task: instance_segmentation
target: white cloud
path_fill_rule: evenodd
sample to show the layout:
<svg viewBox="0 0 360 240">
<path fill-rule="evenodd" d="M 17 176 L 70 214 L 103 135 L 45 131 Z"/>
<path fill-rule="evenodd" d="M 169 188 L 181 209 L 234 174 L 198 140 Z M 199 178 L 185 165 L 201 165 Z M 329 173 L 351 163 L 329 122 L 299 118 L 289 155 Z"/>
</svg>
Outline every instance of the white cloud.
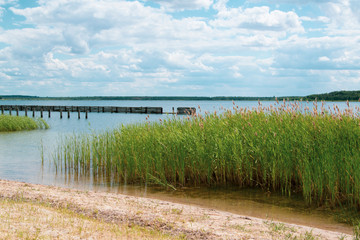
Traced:
<svg viewBox="0 0 360 240">
<path fill-rule="evenodd" d="M 53 53 L 49 52 L 45 57 L 44 55 L 44 63 L 46 67 L 47 70 L 53 70 L 57 71 L 58 70 L 68 70 L 68 66 L 60 60 L 53 57 Z"/>
<path fill-rule="evenodd" d="M 11 86 L 20 91 L 19 86 L 28 85 L 39 95 L 45 90 L 50 95 L 79 95 L 78 89 L 82 89 L 82 95 L 96 95 L 103 94 L 120 95 L 153 94 L 164 95 L 169 91 L 188 95 L 245 94 L 264 95 L 279 95 L 294 94 L 299 88 L 303 94 L 307 91 L 315 92 L 321 88 L 321 83 L 334 87 L 330 77 L 335 76 L 338 82 L 345 81 L 341 76 L 342 71 L 350 71 L 348 77 L 354 80 L 345 83 L 354 85 L 358 76 L 356 72 L 360 67 L 360 37 L 356 0 L 321 1 L 317 6 L 314 14 L 299 17 L 301 1 L 295 1 L 293 11 L 283 9 L 280 1 L 278 10 L 272 10 L 271 5 L 266 5 L 267 1 L 257 2 L 258 7 L 250 7 L 249 1 L 238 7 L 231 7 L 227 0 L 170 1 L 156 0 L 151 2 L 161 4 L 160 8 L 146 1 L 104 0 L 39 0 L 39 7 L 23 8 L 22 6 L 10 8 L 13 13 L 25 17 L 25 25 L 18 25 L 17 29 L 0 30 L 0 42 L 4 44 L 0 50 L 0 72 L 11 78 L 4 82 L 5 77 L 0 76 L 1 86 Z M 314 2 L 307 0 L 308 8 Z M 308 26 L 319 30 L 312 32 Z M 348 19 L 340 15 L 347 15 Z"/>
<path fill-rule="evenodd" d="M 285 12 L 277 10 L 271 11 L 268 6 L 248 8 L 242 9 L 241 7 L 237 8 L 233 8 L 229 9 L 220 4 L 221 5 L 217 5 L 217 9 L 219 10 L 217 19 L 210 22 L 213 26 L 217 27 L 236 28 L 243 28 L 252 30 L 265 31 L 275 31 L 296 32 L 300 33 L 304 32 L 304 28 L 302 27 L 301 22 L 298 16 L 295 12 Z"/>
<path fill-rule="evenodd" d="M 3 79 L 10 80 L 11 78 L 11 76 L 10 76 L 5 73 L 0 71 L 0 78 Z"/>
<path fill-rule="evenodd" d="M 328 2 L 321 5 L 322 9 L 330 20 L 328 25 L 328 29 L 331 34 L 335 34 L 337 33 L 350 35 L 355 33 L 355 31 L 360 31 L 359 16 L 360 10 L 360 5 L 357 0 L 339 0 L 332 2 Z"/>
<path fill-rule="evenodd" d="M 283 3 L 299 5 L 313 4 L 317 4 L 324 3 L 332 1 L 339 1 L 337 0 L 277 0 L 276 3 L 279 4 L 283 4 Z M 267 4 L 275 2 L 272 0 L 246 0 L 246 2 L 255 3 L 260 3 Z"/>
<path fill-rule="evenodd" d="M 68 26 L 63 30 L 62 34 L 65 41 L 66 46 L 69 46 L 70 48 L 71 53 L 78 54 L 84 54 L 89 52 L 90 51 L 89 46 L 89 42 L 88 44 L 90 37 L 88 31 L 84 27 L 80 26 Z"/>
<path fill-rule="evenodd" d="M 0 6 L 3 5 L 9 4 L 13 4 L 18 2 L 18 0 L 0 0 Z"/>
<path fill-rule="evenodd" d="M 282 42 L 280 47 L 276 52 L 273 66 L 278 68 L 299 69 L 334 69 L 338 70 L 355 69 L 360 69 L 360 57 L 358 57 L 360 53 L 360 47 L 358 43 L 360 41 L 360 37 L 353 37 L 344 36 L 340 37 L 335 37 L 303 38 L 296 37 Z"/>
<path fill-rule="evenodd" d="M 217 12 L 221 12 L 226 11 L 227 7 L 227 4 L 228 0 L 217 0 L 213 5 L 213 9 L 219 11 Z"/>
<path fill-rule="evenodd" d="M 184 69 L 187 69 L 187 71 L 213 71 L 214 69 L 213 67 L 205 65 L 202 60 L 202 59 L 195 56 L 195 55 L 191 54 L 181 51 L 174 51 L 176 52 L 167 53 L 166 55 L 166 59 L 168 63 L 176 67 L 180 67 Z"/>
<path fill-rule="evenodd" d="M 68 47 L 75 54 L 85 54 L 95 47 L 99 48 L 108 46 L 133 47 L 153 48 L 154 46 L 157 48 L 178 48 L 178 44 L 190 46 L 188 42 L 193 39 L 196 41 L 204 41 L 211 38 L 212 30 L 203 19 L 195 18 L 190 18 L 174 19 L 169 15 L 158 9 L 147 7 L 136 1 L 134 2 L 107 0 L 100 3 L 96 0 L 81 0 L 77 1 L 65 0 L 57 1 L 41 1 L 40 6 L 35 8 L 21 9 L 11 8 L 14 13 L 26 17 L 26 23 L 33 24 L 42 29 L 50 29 L 57 32 L 57 41 L 62 40 L 61 45 Z"/>
<path fill-rule="evenodd" d="M 327 17 L 323 16 L 319 16 L 315 18 L 313 18 L 306 16 L 302 16 L 301 15 L 300 20 L 305 21 L 312 22 L 316 22 L 329 23 L 330 21 L 331 20 Z"/>
<path fill-rule="evenodd" d="M 321 58 L 320 56 L 318 60 L 321 62 L 327 62 L 331 60 L 326 56 L 321 56 Z"/>
<path fill-rule="evenodd" d="M 209 9 L 209 7 L 213 4 L 213 0 L 165 0 L 151 0 L 149 1 L 155 2 L 159 4 L 164 8 L 167 10 L 174 11 L 194 10 L 203 9 Z"/>
</svg>

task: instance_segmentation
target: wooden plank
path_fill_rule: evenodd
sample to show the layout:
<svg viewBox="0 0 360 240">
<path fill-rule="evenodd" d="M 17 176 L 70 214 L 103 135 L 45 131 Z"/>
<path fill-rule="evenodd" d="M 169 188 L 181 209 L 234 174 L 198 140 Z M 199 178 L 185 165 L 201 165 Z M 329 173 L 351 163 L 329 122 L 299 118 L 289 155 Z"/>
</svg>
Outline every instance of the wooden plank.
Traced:
<svg viewBox="0 0 360 240">
<path fill-rule="evenodd" d="M 146 113 L 151 114 L 162 114 L 163 112 L 163 111 L 162 107 L 147 107 Z"/>
<path fill-rule="evenodd" d="M 117 107 L 117 112 L 120 113 L 129 113 L 130 112 L 130 108 L 128 107 Z"/>
<path fill-rule="evenodd" d="M 131 113 L 146 113 L 146 108 L 144 107 L 131 107 L 130 110 Z"/>
</svg>

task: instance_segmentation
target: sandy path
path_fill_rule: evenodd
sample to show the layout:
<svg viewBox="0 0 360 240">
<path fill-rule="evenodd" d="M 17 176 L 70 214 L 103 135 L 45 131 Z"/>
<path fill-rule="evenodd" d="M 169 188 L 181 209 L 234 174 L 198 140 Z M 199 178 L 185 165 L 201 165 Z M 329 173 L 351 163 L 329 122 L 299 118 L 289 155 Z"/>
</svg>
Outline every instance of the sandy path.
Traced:
<svg viewBox="0 0 360 240">
<path fill-rule="evenodd" d="M 0 198 L 6 198 L 27 201 L 45 203 L 53 207 L 65 207 L 75 212 L 99 219 L 114 223 L 122 223 L 139 225 L 160 230 L 173 235 L 178 235 L 190 239 L 296 239 L 330 239 L 353 239 L 350 235 L 297 225 L 283 223 L 244 216 L 216 210 L 157 200 L 111 193 L 88 191 L 81 191 L 70 189 L 17 182 L 12 181 L 0 180 Z"/>
</svg>

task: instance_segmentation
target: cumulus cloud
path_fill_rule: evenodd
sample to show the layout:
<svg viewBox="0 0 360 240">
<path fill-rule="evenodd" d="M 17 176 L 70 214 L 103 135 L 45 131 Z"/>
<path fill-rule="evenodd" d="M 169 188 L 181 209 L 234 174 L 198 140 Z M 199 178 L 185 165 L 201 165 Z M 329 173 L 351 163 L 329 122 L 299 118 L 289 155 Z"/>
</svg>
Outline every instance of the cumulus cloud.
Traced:
<svg viewBox="0 0 360 240">
<path fill-rule="evenodd" d="M 324 4 L 323 8 L 324 10 L 330 18 L 331 22 L 330 23 L 332 28 L 352 28 L 357 25 L 356 20 L 350 7 L 350 2 L 347 0 L 342 0 L 344 1 L 333 2 L 329 2 L 325 4 Z"/>
<path fill-rule="evenodd" d="M 213 0 L 170 0 L 172 1 L 166 0 L 152 0 L 150 1 L 155 2 L 159 4 L 164 8 L 167 10 L 174 11 L 194 10 L 203 9 L 209 9 L 209 7 L 213 4 Z"/>
<path fill-rule="evenodd" d="M 200 58 L 202 57 L 197 57 L 193 54 L 181 51 L 174 51 L 176 52 L 172 52 L 166 53 L 166 60 L 168 64 L 178 68 L 185 69 L 188 71 L 210 71 L 210 72 L 214 70 L 214 68 L 210 66 L 208 66 L 203 63 L 203 59 Z"/>
<path fill-rule="evenodd" d="M 13 59 L 19 60 L 24 59 L 30 60 L 33 59 L 42 58 L 43 54 L 49 52 L 55 46 L 63 42 L 63 38 L 61 34 L 57 29 L 53 29 L 45 27 L 38 27 L 40 28 L 35 28 L 15 29 L 4 31 L 0 34 L 0 42 L 7 43 L 10 47 L 5 48 L 4 57 L 8 57 L 8 60 Z"/>
<path fill-rule="evenodd" d="M 359 27 L 357 11 L 359 4 L 354 0 L 320 1 L 315 10 L 316 14 L 302 15 L 297 5 L 292 11 L 280 7 L 276 10 L 265 0 L 253 5 L 248 1 L 239 7 L 231 7 L 227 0 L 168 1 L 162 0 L 154 0 L 156 7 L 148 1 L 102 0 L 40 0 L 37 7 L 24 8 L 20 6 L 4 8 L 25 19 L 17 28 L 0 30 L 0 79 L 2 86 L 12 86 L 20 91 L 20 86 L 30 86 L 39 95 L 46 90 L 49 95 L 79 95 L 78 89 L 82 89 L 82 94 L 89 95 L 109 94 L 114 95 L 132 95 L 152 94 L 164 95 L 169 91 L 185 95 L 268 95 L 271 90 L 273 95 L 295 94 L 298 88 L 304 93 L 310 89 L 312 93 L 321 86 L 320 82 L 332 87 L 344 80 L 339 73 L 349 71 L 349 84 L 355 84 L 360 64 L 359 34 L 355 34 Z M 315 33 L 310 32 L 309 25 L 318 27 Z M 301 0 L 293 3 L 301 5 Z M 305 79 L 314 83 L 304 83 Z M 339 33 L 340 29 L 347 33 Z M 311 0 L 305 3 L 311 5 Z"/>
<path fill-rule="evenodd" d="M 353 69 L 355 70 L 360 69 L 360 57 L 358 57 L 360 53 L 360 48 L 358 44 L 360 37 L 349 37 L 345 36 L 339 37 L 330 37 L 323 37 L 307 39 L 298 37 L 282 42 L 282 47 L 276 50 L 273 66 L 277 68 L 300 69 L 305 69 L 309 70 L 316 69 L 323 69 L 344 70 Z"/>
<path fill-rule="evenodd" d="M 267 31 L 274 31 L 297 32 L 304 32 L 304 28 L 302 27 L 301 22 L 298 16 L 295 12 L 285 12 L 277 10 L 271 11 L 269 7 L 267 6 L 248 8 L 243 9 L 241 8 L 235 8 L 229 9 L 221 4 L 225 3 L 220 1 L 216 7 L 219 10 L 218 15 L 218 19 L 211 21 L 211 25 L 216 27 L 237 28 L 243 28 L 252 30 Z"/>
<path fill-rule="evenodd" d="M 319 16 L 315 18 L 313 18 L 306 16 L 302 16 L 301 15 L 300 20 L 305 21 L 312 22 L 316 22 L 329 23 L 330 21 L 331 20 L 327 17 L 323 16 Z"/>
<path fill-rule="evenodd" d="M 117 1 L 112 0 L 102 1 L 92 0 L 88 1 L 82 0 L 77 1 L 65 0 L 59 1 L 40 1 L 41 6 L 33 8 L 22 9 L 10 8 L 14 13 L 25 17 L 28 24 L 33 24 L 39 27 L 52 29 L 62 35 L 60 39 L 64 41 L 62 44 L 70 48 L 73 54 L 85 54 L 95 47 L 113 46 L 148 47 L 166 47 L 177 46 L 184 43 L 175 41 L 186 39 L 209 39 L 211 30 L 207 23 L 197 18 L 192 18 L 174 19 L 169 15 L 158 9 L 146 7 L 139 2 Z M 189 45 L 187 42 L 183 45 Z"/>
<path fill-rule="evenodd" d="M 300 6 L 310 4 L 314 5 L 317 4 L 325 3 L 329 2 L 340 1 L 338 0 L 277 0 L 276 3 L 277 4 L 293 4 L 297 6 Z M 275 2 L 272 0 L 246 0 L 247 3 L 254 3 L 271 4 Z"/>
</svg>

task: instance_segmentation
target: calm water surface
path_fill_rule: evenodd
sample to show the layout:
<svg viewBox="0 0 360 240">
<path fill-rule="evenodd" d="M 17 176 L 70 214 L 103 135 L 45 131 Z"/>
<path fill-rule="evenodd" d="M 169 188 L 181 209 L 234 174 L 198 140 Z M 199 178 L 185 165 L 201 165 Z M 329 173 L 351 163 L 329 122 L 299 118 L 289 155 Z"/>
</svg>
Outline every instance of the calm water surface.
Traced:
<svg viewBox="0 0 360 240">
<path fill-rule="evenodd" d="M 306 208 L 301 199 L 295 198 L 290 199 L 276 194 L 267 195 L 261 191 L 238 189 L 217 189 L 197 188 L 172 191 L 154 187 L 119 185 L 110 185 L 105 182 L 95 183 L 88 179 L 74 181 L 52 171 L 49 162 L 54 148 L 62 137 L 71 134 L 97 132 L 114 128 L 123 124 L 137 123 L 145 121 L 146 115 L 142 114 L 98 113 L 89 113 L 86 120 L 83 114 L 79 120 L 76 113 L 72 113 L 70 120 L 65 113 L 61 120 L 58 113 L 54 111 L 48 119 L 48 114 L 44 112 L 44 117 L 51 129 L 9 133 L 0 133 L 0 178 L 4 179 L 59 186 L 121 193 L 138 196 L 143 196 L 218 209 L 240 214 L 289 222 L 349 233 L 353 230 L 349 226 L 337 223 L 326 213 Z M 172 108 L 183 107 L 196 107 L 200 106 L 201 112 L 210 111 L 208 112 L 222 111 L 222 108 L 230 109 L 234 106 L 232 101 L 67 101 L 23 101 L 6 101 L 2 100 L 0 105 L 10 104 L 25 105 L 57 105 L 80 106 L 92 106 L 163 107 L 164 112 L 171 112 Z M 250 108 L 259 106 L 257 101 L 237 101 L 234 105 Z M 150 115 L 150 121 L 155 121 L 173 116 L 161 115 Z M 341 108 L 345 108 L 347 103 L 341 102 L 334 103 L 328 102 L 325 106 L 332 107 L 335 103 Z M 263 106 L 268 106 L 275 102 L 262 102 Z M 351 107 L 360 106 L 360 103 L 351 103 Z M 44 164 L 42 164 L 42 151 L 45 158 Z M 19 113 L 24 116 L 24 111 Z"/>
</svg>

